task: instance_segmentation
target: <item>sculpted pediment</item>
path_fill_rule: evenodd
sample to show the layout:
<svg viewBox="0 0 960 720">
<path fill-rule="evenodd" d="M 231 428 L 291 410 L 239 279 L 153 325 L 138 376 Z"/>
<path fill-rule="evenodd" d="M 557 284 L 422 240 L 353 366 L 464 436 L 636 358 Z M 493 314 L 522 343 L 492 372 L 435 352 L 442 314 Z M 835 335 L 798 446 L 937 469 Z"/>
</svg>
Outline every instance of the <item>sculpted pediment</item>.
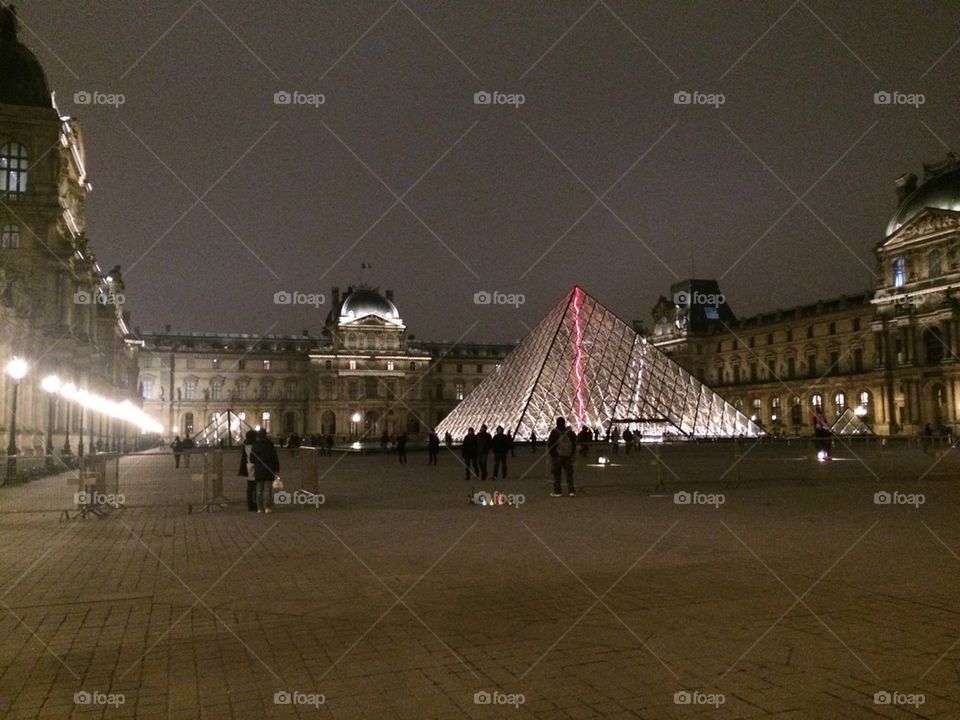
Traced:
<svg viewBox="0 0 960 720">
<path fill-rule="evenodd" d="M 881 246 L 899 243 L 951 230 L 960 229 L 960 212 L 950 210 L 927 208 L 911 219 L 882 242 Z"/>
</svg>

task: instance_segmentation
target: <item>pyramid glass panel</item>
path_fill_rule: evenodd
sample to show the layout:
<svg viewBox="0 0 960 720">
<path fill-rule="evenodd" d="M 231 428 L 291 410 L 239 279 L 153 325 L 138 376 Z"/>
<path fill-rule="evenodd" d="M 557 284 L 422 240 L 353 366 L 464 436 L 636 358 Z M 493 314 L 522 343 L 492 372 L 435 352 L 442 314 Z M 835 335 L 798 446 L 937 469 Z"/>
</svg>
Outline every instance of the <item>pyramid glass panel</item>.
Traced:
<svg viewBox="0 0 960 720">
<path fill-rule="evenodd" d="M 873 430 L 856 414 L 852 408 L 847 408 L 837 419 L 831 427 L 831 432 L 836 435 L 848 436 L 851 435 L 873 435 Z"/>
<path fill-rule="evenodd" d="M 643 338 L 578 286 L 550 311 L 513 352 L 437 427 L 441 435 L 449 431 L 456 440 L 462 439 L 469 427 L 502 425 L 520 440 L 528 440 L 532 434 L 543 440 L 553 427 L 557 417 L 565 417 L 576 431 L 584 427 L 604 433 L 614 424 L 650 436 L 677 435 L 699 437 L 759 436 L 763 430 Z"/>
<path fill-rule="evenodd" d="M 227 446 L 242 445 L 247 431 L 253 429 L 236 413 L 230 410 L 220 413 L 215 413 L 212 421 L 193 436 L 194 442 L 201 447 L 208 446 L 213 447 L 222 443 Z"/>
</svg>

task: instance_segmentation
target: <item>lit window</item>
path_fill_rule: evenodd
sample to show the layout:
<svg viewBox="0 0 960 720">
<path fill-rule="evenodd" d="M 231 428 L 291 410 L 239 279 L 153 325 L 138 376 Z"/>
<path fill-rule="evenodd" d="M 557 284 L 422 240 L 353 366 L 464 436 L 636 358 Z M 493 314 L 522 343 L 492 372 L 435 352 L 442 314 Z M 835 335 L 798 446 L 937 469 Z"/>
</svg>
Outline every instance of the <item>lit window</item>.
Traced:
<svg viewBox="0 0 960 720">
<path fill-rule="evenodd" d="M 263 370 L 268 371 L 271 369 L 271 361 L 269 360 L 263 360 Z"/>
<path fill-rule="evenodd" d="M 213 358 L 212 361 L 212 366 L 215 370 L 220 368 L 220 359 L 218 358 Z"/>
<path fill-rule="evenodd" d="M 144 379 L 142 382 L 142 397 L 149 400 L 153 398 L 154 386 L 154 379 Z"/>
<path fill-rule="evenodd" d="M 271 412 L 263 412 L 261 415 L 261 420 L 260 424 L 261 428 L 270 433 L 271 427 Z"/>
<path fill-rule="evenodd" d="M 822 396 L 819 394 L 814 394 L 811 398 L 811 404 L 815 412 L 822 412 Z"/>
<path fill-rule="evenodd" d="M 940 250 L 935 248 L 928 254 L 928 276 L 931 278 L 938 278 L 941 273 L 941 254 Z"/>
<path fill-rule="evenodd" d="M 844 393 L 838 392 L 835 396 L 834 400 L 835 410 L 837 415 L 842 414 L 846 407 L 846 398 Z"/>
<path fill-rule="evenodd" d="M 0 229 L 0 247 L 5 250 L 16 249 L 20 248 L 20 229 L 18 224 L 4 224 Z"/>
<path fill-rule="evenodd" d="M 357 368 L 357 364 L 356 360 L 350 360 L 349 363 L 349 369 L 352 370 L 356 370 Z"/>
<path fill-rule="evenodd" d="M 395 367 L 395 365 L 394 361 L 390 360 L 388 361 L 387 362 L 387 370 L 390 371 L 394 371 Z"/>
<path fill-rule="evenodd" d="M 210 395 L 212 400 L 220 400 L 222 395 L 222 383 L 218 382 L 212 384 L 210 388 Z"/>
<path fill-rule="evenodd" d="M 464 396 L 464 386 L 462 382 L 457 382 L 455 388 L 455 399 L 459 401 L 459 400 L 463 400 Z"/>
<path fill-rule="evenodd" d="M 9 143 L 0 148 L 0 192 L 7 195 L 25 193 L 27 188 L 28 155 L 25 147 L 18 143 Z"/>
<path fill-rule="evenodd" d="M 273 383 L 270 381 L 265 381 L 260 383 L 259 390 L 260 388 L 260 399 L 265 400 L 269 400 L 272 393 Z"/>
<path fill-rule="evenodd" d="M 893 283 L 894 287 L 903 287 L 906 282 L 906 274 L 905 261 L 903 257 L 898 257 L 893 260 L 892 266 L 893 276 Z"/>
<path fill-rule="evenodd" d="M 184 381 L 184 400 L 195 400 L 196 398 L 197 383 L 196 379 L 189 379 Z"/>
</svg>

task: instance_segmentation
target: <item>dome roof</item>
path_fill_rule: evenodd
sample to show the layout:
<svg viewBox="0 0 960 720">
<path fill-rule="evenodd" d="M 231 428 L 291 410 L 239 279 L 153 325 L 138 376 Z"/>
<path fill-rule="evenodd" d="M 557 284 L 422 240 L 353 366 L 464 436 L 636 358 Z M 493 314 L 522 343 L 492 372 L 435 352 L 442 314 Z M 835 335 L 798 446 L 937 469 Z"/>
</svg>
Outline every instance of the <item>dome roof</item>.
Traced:
<svg viewBox="0 0 960 720">
<path fill-rule="evenodd" d="M 887 226 L 886 235 L 888 236 L 915 217 L 926 208 L 960 211 L 960 159 L 953 155 L 945 161 L 932 165 L 925 165 L 926 180 L 903 200 Z"/>
<path fill-rule="evenodd" d="M 399 312 L 393 303 L 377 291 L 369 288 L 357 288 L 350 291 L 344 299 L 340 311 L 340 317 L 344 320 L 350 320 L 357 319 L 371 315 L 375 315 L 383 319 L 395 322 L 400 320 Z"/>
<path fill-rule="evenodd" d="M 18 41 L 17 36 L 18 24 L 13 6 L 0 6 L 0 104 L 42 107 L 53 107 L 44 69 L 31 51 Z"/>
</svg>

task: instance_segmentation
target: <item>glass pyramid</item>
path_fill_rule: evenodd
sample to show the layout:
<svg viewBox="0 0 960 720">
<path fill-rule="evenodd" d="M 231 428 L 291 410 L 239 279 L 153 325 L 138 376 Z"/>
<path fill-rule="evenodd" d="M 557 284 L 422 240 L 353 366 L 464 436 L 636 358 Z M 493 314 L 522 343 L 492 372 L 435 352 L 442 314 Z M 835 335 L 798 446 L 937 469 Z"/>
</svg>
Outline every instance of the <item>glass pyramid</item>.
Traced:
<svg viewBox="0 0 960 720">
<path fill-rule="evenodd" d="M 242 445 L 246 432 L 252 428 L 236 413 L 231 410 L 214 414 L 212 421 L 193 436 L 194 442 L 199 446 L 218 446 L 221 442 L 227 446 Z"/>
<path fill-rule="evenodd" d="M 870 428 L 860 417 L 856 415 L 853 409 L 847 408 L 837 419 L 831 427 L 831 432 L 836 435 L 870 435 L 874 434 Z"/>
<path fill-rule="evenodd" d="M 533 432 L 539 440 L 544 440 L 560 416 L 578 432 L 583 426 L 599 431 L 602 438 L 613 425 L 653 438 L 759 436 L 763 430 L 677 364 L 579 287 L 575 287 L 492 372 L 437 426 L 438 435 L 448 432 L 459 442 L 470 427 L 502 425 L 519 440 L 527 440 Z"/>
</svg>

